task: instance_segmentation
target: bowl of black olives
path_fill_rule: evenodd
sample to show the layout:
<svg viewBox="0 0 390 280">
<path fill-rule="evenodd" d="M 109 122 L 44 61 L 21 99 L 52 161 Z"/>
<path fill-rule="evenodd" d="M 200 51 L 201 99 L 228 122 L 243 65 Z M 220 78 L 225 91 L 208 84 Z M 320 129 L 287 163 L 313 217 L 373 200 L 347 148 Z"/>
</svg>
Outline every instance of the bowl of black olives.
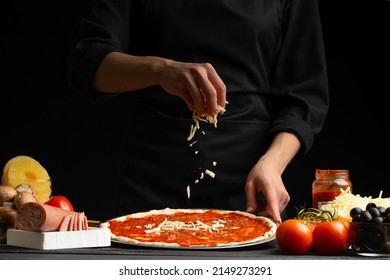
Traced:
<svg viewBox="0 0 390 280">
<path fill-rule="evenodd" d="M 361 255 L 390 255 L 390 207 L 377 206 L 376 204 L 371 202 L 367 204 L 364 209 L 357 207 L 351 208 L 350 215 L 352 219 L 351 225 L 352 231 L 352 239 L 351 248 L 357 253 Z"/>
</svg>

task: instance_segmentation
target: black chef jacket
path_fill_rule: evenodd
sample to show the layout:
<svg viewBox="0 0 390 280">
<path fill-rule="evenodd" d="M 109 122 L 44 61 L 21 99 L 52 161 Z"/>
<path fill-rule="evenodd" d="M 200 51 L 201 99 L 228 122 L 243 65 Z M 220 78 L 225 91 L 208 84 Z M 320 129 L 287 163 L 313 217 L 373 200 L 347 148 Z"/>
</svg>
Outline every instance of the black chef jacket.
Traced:
<svg viewBox="0 0 390 280">
<path fill-rule="evenodd" d="M 97 103 L 103 95 L 93 90 L 91 82 L 96 69 L 103 58 L 113 50 L 143 56 L 158 56 L 185 62 L 208 62 L 212 64 L 227 86 L 227 105 L 225 114 L 218 117 L 217 127 L 201 121 L 201 127 L 191 141 L 187 141 L 192 121 L 192 114 L 180 98 L 163 92 L 162 88 L 157 86 L 138 91 L 126 93 L 128 130 L 122 167 L 123 183 L 119 188 L 120 207 L 124 214 L 157 208 L 200 207 L 245 210 L 246 204 L 244 188 L 247 174 L 266 149 L 275 133 L 281 131 L 293 132 L 299 137 L 302 146 L 297 157 L 305 155 L 312 146 L 314 135 L 322 129 L 328 108 L 328 95 L 325 58 L 317 0 L 95 0 L 93 10 L 81 22 L 79 39 L 69 58 L 70 83 L 73 88 L 84 91 Z"/>
</svg>

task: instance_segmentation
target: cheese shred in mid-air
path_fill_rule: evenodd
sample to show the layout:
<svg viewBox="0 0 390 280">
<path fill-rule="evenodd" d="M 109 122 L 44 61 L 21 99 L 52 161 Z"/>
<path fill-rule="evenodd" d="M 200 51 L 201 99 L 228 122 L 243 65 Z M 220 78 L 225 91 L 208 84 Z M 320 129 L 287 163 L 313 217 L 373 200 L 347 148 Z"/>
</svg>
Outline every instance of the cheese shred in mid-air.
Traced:
<svg viewBox="0 0 390 280">
<path fill-rule="evenodd" d="M 215 173 L 211 171 L 206 169 L 205 172 L 205 174 L 209 175 L 210 177 L 215 178 Z"/>
<path fill-rule="evenodd" d="M 193 112 L 192 117 L 194 124 L 191 125 L 189 134 L 186 141 L 190 141 L 195 137 L 196 131 L 200 129 L 200 121 L 207 122 L 214 125 L 214 127 L 217 127 L 217 118 L 220 113 L 224 113 L 225 109 L 222 107 L 218 105 L 216 113 L 213 115 L 208 115 L 198 116 L 196 112 Z M 205 174 L 209 175 L 210 177 L 215 178 L 215 173 L 209 170 L 205 170 Z M 189 200 L 190 196 L 190 186 L 187 186 L 186 190 L 187 192 L 187 197 Z M 189 146 L 191 147 L 198 141 L 193 141 Z M 199 183 L 199 179 L 195 179 L 195 184 Z M 201 174 L 200 180 L 203 179 L 203 171 Z M 217 162 L 213 161 L 213 166 L 216 166 Z M 201 131 L 203 135 L 206 135 L 205 131 Z M 195 155 L 199 153 L 199 151 L 195 151 Z"/>
<path fill-rule="evenodd" d="M 341 194 L 334 199 L 334 200 L 329 203 L 322 206 L 322 210 L 334 211 L 337 216 L 350 221 L 353 219 L 350 216 L 350 210 L 355 207 L 358 207 L 365 210 L 367 204 L 372 202 L 376 204 L 377 206 L 390 207 L 390 198 L 382 198 L 382 191 L 380 191 L 379 196 L 376 198 L 371 197 L 373 196 L 363 197 L 358 194 L 354 195 L 349 187 L 345 190 L 341 189 Z"/>
</svg>

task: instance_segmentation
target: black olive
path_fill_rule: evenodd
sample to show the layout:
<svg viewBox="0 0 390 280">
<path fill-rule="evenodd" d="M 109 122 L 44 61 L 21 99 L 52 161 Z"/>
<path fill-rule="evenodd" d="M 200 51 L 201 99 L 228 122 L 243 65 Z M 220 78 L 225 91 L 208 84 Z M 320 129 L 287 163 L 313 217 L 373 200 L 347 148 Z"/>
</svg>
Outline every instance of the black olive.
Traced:
<svg viewBox="0 0 390 280">
<path fill-rule="evenodd" d="M 390 207 L 387 207 L 385 211 L 385 215 L 389 214 L 390 212 Z"/>
<path fill-rule="evenodd" d="M 390 213 L 387 213 L 384 217 L 384 218 L 383 222 L 386 223 L 390 223 Z"/>
<path fill-rule="evenodd" d="M 375 217 L 370 221 L 373 223 L 382 223 L 384 219 L 383 217 L 379 216 Z"/>
<path fill-rule="evenodd" d="M 376 207 L 376 204 L 373 202 L 371 202 L 366 205 L 366 209 L 367 211 L 372 208 Z"/>
<path fill-rule="evenodd" d="M 379 211 L 381 216 L 384 217 L 385 215 L 385 211 L 386 211 L 385 207 L 381 206 L 378 206 L 377 208 Z"/>
<path fill-rule="evenodd" d="M 360 221 L 363 222 L 370 222 L 372 220 L 372 216 L 369 211 L 362 211 L 362 213 L 360 215 Z"/>
<path fill-rule="evenodd" d="M 356 215 L 361 214 L 361 213 L 363 210 L 359 207 L 355 207 L 351 209 L 350 212 L 350 216 L 353 217 Z"/>
<path fill-rule="evenodd" d="M 379 208 L 373 207 L 368 210 L 372 217 L 373 218 L 382 216 L 381 215 L 381 214 L 379 210 L 377 209 Z"/>
</svg>

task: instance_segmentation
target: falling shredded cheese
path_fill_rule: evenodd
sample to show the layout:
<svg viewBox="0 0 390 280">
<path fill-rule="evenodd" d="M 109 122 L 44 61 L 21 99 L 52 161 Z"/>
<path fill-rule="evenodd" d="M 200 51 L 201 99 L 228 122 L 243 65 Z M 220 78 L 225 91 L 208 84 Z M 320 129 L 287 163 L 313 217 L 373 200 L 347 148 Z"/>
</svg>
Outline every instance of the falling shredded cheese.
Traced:
<svg viewBox="0 0 390 280">
<path fill-rule="evenodd" d="M 193 142 L 188 146 L 192 147 L 197 141 L 193 141 L 195 142 Z"/>
<path fill-rule="evenodd" d="M 365 210 L 367 204 L 371 202 L 375 203 L 377 206 L 390 207 L 390 198 L 382 198 L 382 191 L 380 192 L 378 197 L 374 198 L 371 196 L 365 197 L 361 197 L 359 194 L 353 195 L 349 187 L 345 190 L 341 189 L 341 194 L 328 204 L 322 205 L 322 210 L 335 211 L 337 216 L 350 221 L 353 219 L 350 216 L 350 210 L 355 207 L 358 207 Z"/>
<path fill-rule="evenodd" d="M 187 197 L 189 200 L 191 193 L 190 186 L 187 186 L 186 190 L 187 192 Z"/>
<path fill-rule="evenodd" d="M 206 169 L 205 172 L 206 174 L 213 178 L 215 178 L 215 173 L 211 171 Z"/>
<path fill-rule="evenodd" d="M 164 218 L 166 219 L 162 222 L 156 227 L 152 229 L 145 229 L 145 233 L 150 234 L 148 233 L 153 233 L 160 234 L 160 231 L 165 230 L 165 231 L 174 230 L 191 230 L 196 231 L 200 230 L 207 231 L 211 233 L 213 232 L 217 232 L 224 228 L 225 226 L 226 221 L 220 219 L 212 221 L 212 225 L 208 225 L 199 220 L 196 221 L 196 223 L 192 222 L 170 221 L 166 218 Z"/>
<path fill-rule="evenodd" d="M 194 136 L 197 129 L 197 127 L 193 125 L 191 125 L 191 127 L 189 135 L 187 138 L 187 141 L 190 141 Z"/>
<path fill-rule="evenodd" d="M 192 118 L 194 122 L 191 126 L 189 134 L 187 138 L 187 142 L 193 139 L 195 135 L 197 130 L 200 129 L 200 121 L 207 122 L 214 125 L 214 127 L 217 127 L 217 118 L 220 113 L 224 113 L 226 110 L 222 107 L 218 105 L 217 110 L 215 114 L 211 116 L 209 115 L 198 116 L 196 112 L 193 112 L 192 117 Z M 209 170 L 205 170 L 205 174 L 209 175 L 210 177 L 215 178 L 215 173 Z M 195 184 L 199 183 L 199 180 L 203 179 L 204 175 L 202 171 L 200 178 L 195 180 Z M 187 186 L 187 198 L 190 198 L 190 186 Z M 189 146 L 191 147 L 198 141 L 193 141 Z M 213 161 L 213 166 L 216 166 L 217 162 Z M 203 135 L 206 135 L 205 131 L 201 131 Z M 195 154 L 198 154 L 198 151 L 195 151 Z"/>
</svg>

